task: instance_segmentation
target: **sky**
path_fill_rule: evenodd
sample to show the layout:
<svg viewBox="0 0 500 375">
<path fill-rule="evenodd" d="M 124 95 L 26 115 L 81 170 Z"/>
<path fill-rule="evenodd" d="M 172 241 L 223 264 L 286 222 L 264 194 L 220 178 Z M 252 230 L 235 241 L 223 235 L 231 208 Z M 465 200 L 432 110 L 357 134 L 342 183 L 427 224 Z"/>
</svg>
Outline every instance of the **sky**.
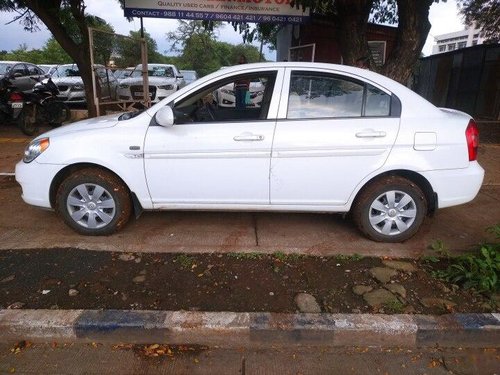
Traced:
<svg viewBox="0 0 500 375">
<path fill-rule="evenodd" d="M 26 32 L 18 22 L 7 24 L 15 14 L 0 12 L 0 49 L 9 51 L 17 48 L 24 43 L 30 48 L 41 48 L 50 36 L 50 32 L 42 24 L 40 31 L 34 33 Z M 431 54 L 434 36 L 464 29 L 463 20 L 459 17 L 455 0 L 449 0 L 445 2 L 434 3 L 430 9 L 430 20 L 432 27 L 423 50 L 424 55 Z M 112 25 L 117 33 L 128 35 L 130 30 L 139 30 L 141 22 L 137 19 L 129 23 L 124 17 L 117 0 L 86 0 L 87 12 L 102 18 Z M 144 18 L 145 29 L 157 42 L 159 52 L 168 55 L 174 54 L 170 49 L 170 45 L 166 38 L 166 33 L 175 30 L 177 26 L 177 21 L 169 19 L 160 19 Z M 227 24 L 218 31 L 217 40 L 237 44 L 242 43 L 242 36 L 234 31 L 231 25 Z M 265 55 L 268 60 L 275 60 L 275 53 L 265 49 Z"/>
</svg>

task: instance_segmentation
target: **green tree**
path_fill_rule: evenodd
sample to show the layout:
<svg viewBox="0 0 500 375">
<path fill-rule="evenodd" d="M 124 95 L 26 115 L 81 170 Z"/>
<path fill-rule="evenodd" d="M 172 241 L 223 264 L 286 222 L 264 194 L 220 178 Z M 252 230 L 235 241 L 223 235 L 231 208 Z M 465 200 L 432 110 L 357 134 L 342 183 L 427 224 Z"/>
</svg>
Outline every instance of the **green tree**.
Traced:
<svg viewBox="0 0 500 375">
<path fill-rule="evenodd" d="M 41 52 L 42 52 L 42 59 L 39 63 L 65 64 L 72 63 L 71 57 L 66 53 L 55 39 L 52 37 L 47 40 Z"/>
<path fill-rule="evenodd" d="M 90 47 L 88 30 L 89 26 L 89 20 L 85 11 L 85 0 L 0 0 L 0 11 L 12 12 L 17 15 L 13 19 L 22 22 L 26 30 L 31 31 L 35 31 L 39 30 L 39 22 L 42 21 L 52 34 L 55 39 L 78 66 L 84 84 L 90 117 L 94 117 L 96 113 L 94 98 L 92 94 L 92 82 L 93 68 L 90 63 L 89 54 Z"/>
<path fill-rule="evenodd" d="M 458 4 L 460 9 L 460 13 L 465 17 L 465 23 L 470 26 L 474 24 L 482 30 L 483 36 L 488 43 L 497 43 L 500 39 L 500 5 L 498 0 L 458 0 Z"/>
<path fill-rule="evenodd" d="M 428 19 L 430 6 L 439 0 L 296 0 L 291 3 L 297 7 L 309 7 L 311 11 L 330 17 L 337 27 L 337 31 L 334 37 L 338 44 L 345 63 L 351 65 L 355 65 L 357 59 L 370 55 L 367 38 L 367 26 L 369 20 L 380 23 L 397 23 L 396 44 L 392 51 L 381 68 L 376 67 L 372 60 L 371 68 L 400 82 L 406 82 L 411 75 L 412 69 L 420 54 L 431 26 Z M 276 25 L 262 25 L 259 32 L 265 35 L 271 35 Z M 251 29 L 243 24 L 238 26 L 244 37 L 253 37 Z"/>
<path fill-rule="evenodd" d="M 122 67 L 126 67 L 135 66 L 141 63 L 141 47 L 140 40 L 141 38 L 140 31 L 130 31 L 128 36 L 131 38 L 117 38 L 116 41 L 115 56 L 114 60 L 116 65 Z M 157 44 L 150 34 L 145 31 L 144 36 L 147 45 L 148 61 L 152 63 L 165 63 L 165 58 L 158 51 Z"/>
<path fill-rule="evenodd" d="M 222 66 L 228 66 L 236 64 L 240 55 L 244 53 L 250 63 L 259 61 L 259 50 L 250 44 L 241 44 L 237 46 L 222 42 L 216 41 L 215 33 L 223 24 L 217 23 L 208 24 L 202 21 L 193 21 L 179 20 L 179 26 L 176 31 L 167 33 L 167 38 L 172 44 L 172 50 L 176 52 L 180 53 L 178 60 L 178 68 L 183 69 L 196 70 L 200 77 L 217 70 Z"/>
</svg>

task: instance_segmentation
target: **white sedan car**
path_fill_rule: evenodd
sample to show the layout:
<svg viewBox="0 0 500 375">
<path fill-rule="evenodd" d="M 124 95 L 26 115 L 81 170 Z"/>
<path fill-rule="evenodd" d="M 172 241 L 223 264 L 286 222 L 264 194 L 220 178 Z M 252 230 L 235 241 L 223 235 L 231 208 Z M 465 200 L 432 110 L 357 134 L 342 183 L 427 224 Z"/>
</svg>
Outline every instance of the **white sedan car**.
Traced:
<svg viewBox="0 0 500 375">
<path fill-rule="evenodd" d="M 149 95 L 152 103 L 156 103 L 162 100 L 185 85 L 183 77 L 174 65 L 164 64 L 148 64 Z M 118 99 L 126 101 L 136 100 L 140 100 L 144 98 L 143 89 L 143 78 L 142 65 L 137 65 L 134 71 L 126 78 L 121 80 L 117 90 L 117 95 Z"/>
<path fill-rule="evenodd" d="M 415 234 L 426 216 L 437 209 L 469 202 L 478 194 L 485 172 L 477 162 L 478 130 L 474 120 L 466 114 L 455 110 L 437 108 L 404 86 L 376 73 L 352 67 L 328 64 L 284 62 L 240 65 L 215 72 L 182 89 L 145 111 L 92 119 L 55 129 L 36 138 L 27 146 L 23 160 L 16 165 L 16 179 L 21 184 L 23 201 L 36 206 L 55 209 L 66 223 L 79 233 L 90 235 L 108 235 L 123 227 L 134 212 L 136 216 L 143 210 L 234 210 L 350 213 L 358 228 L 369 238 L 376 241 L 397 242 L 406 240 Z M 216 107 L 213 92 L 229 84 L 244 79 L 265 82 L 261 106 L 240 109 Z"/>
</svg>

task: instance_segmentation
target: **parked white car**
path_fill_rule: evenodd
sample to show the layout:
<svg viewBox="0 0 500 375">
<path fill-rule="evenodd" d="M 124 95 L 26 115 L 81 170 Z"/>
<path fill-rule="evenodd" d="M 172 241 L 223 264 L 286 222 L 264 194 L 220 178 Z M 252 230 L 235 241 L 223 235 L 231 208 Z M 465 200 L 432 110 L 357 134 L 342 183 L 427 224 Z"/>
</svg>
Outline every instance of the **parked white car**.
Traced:
<svg viewBox="0 0 500 375">
<path fill-rule="evenodd" d="M 157 103 L 176 91 L 185 86 L 185 82 L 181 74 L 174 65 L 164 64 L 148 64 L 149 95 L 152 103 Z M 142 65 L 137 65 L 135 69 L 128 78 L 121 80 L 118 89 L 118 98 L 125 101 L 138 100 L 144 98 L 143 89 L 143 80 Z"/>
<path fill-rule="evenodd" d="M 246 106 L 255 107 L 259 107 L 262 101 L 265 87 L 264 83 L 257 79 L 255 79 L 250 82 L 247 96 L 246 101 Z M 216 97 L 217 105 L 223 107 L 235 107 L 236 101 L 235 91 L 234 87 L 234 83 L 229 83 L 216 91 Z"/>
<path fill-rule="evenodd" d="M 63 64 L 58 66 L 54 69 L 52 69 L 51 74 L 52 81 L 57 85 L 60 93 L 57 97 L 68 104 L 86 104 L 85 89 L 77 64 Z M 100 89 L 100 99 L 104 101 L 107 100 L 115 100 L 116 96 L 116 90 L 118 85 L 118 81 L 114 76 L 111 70 L 102 65 L 94 64 L 94 70 Z"/>
<path fill-rule="evenodd" d="M 482 184 L 484 171 L 477 162 L 478 132 L 474 119 L 459 111 L 438 108 L 402 85 L 371 71 L 341 65 L 284 62 L 241 65 L 217 71 L 174 93 L 148 110 L 86 120 L 50 131 L 34 139 L 26 149 L 24 157 L 16 166 L 16 178 L 22 187 L 22 196 L 25 202 L 36 206 L 55 209 L 67 224 L 79 233 L 90 235 L 107 235 L 123 227 L 134 211 L 136 215 L 142 210 L 242 210 L 350 213 L 358 228 L 373 241 L 402 242 L 415 234 L 426 216 L 437 209 L 467 203 L 476 196 Z M 216 107 L 213 93 L 230 82 L 259 79 L 265 85 L 261 106 L 240 109 Z"/>
</svg>

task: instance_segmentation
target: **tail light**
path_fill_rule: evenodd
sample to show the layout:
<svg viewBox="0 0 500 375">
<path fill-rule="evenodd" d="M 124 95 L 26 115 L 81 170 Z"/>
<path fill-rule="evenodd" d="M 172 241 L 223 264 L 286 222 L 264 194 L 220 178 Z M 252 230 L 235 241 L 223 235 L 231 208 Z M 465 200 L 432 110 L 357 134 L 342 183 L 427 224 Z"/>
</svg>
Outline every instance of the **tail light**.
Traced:
<svg viewBox="0 0 500 375">
<path fill-rule="evenodd" d="M 14 92 L 13 91 L 10 95 L 10 101 L 15 102 L 23 101 L 23 97 L 20 93 Z"/>
<path fill-rule="evenodd" d="M 473 119 L 471 119 L 465 131 L 468 149 L 469 161 L 476 161 L 477 157 L 479 142 L 479 131 L 477 125 Z"/>
</svg>

